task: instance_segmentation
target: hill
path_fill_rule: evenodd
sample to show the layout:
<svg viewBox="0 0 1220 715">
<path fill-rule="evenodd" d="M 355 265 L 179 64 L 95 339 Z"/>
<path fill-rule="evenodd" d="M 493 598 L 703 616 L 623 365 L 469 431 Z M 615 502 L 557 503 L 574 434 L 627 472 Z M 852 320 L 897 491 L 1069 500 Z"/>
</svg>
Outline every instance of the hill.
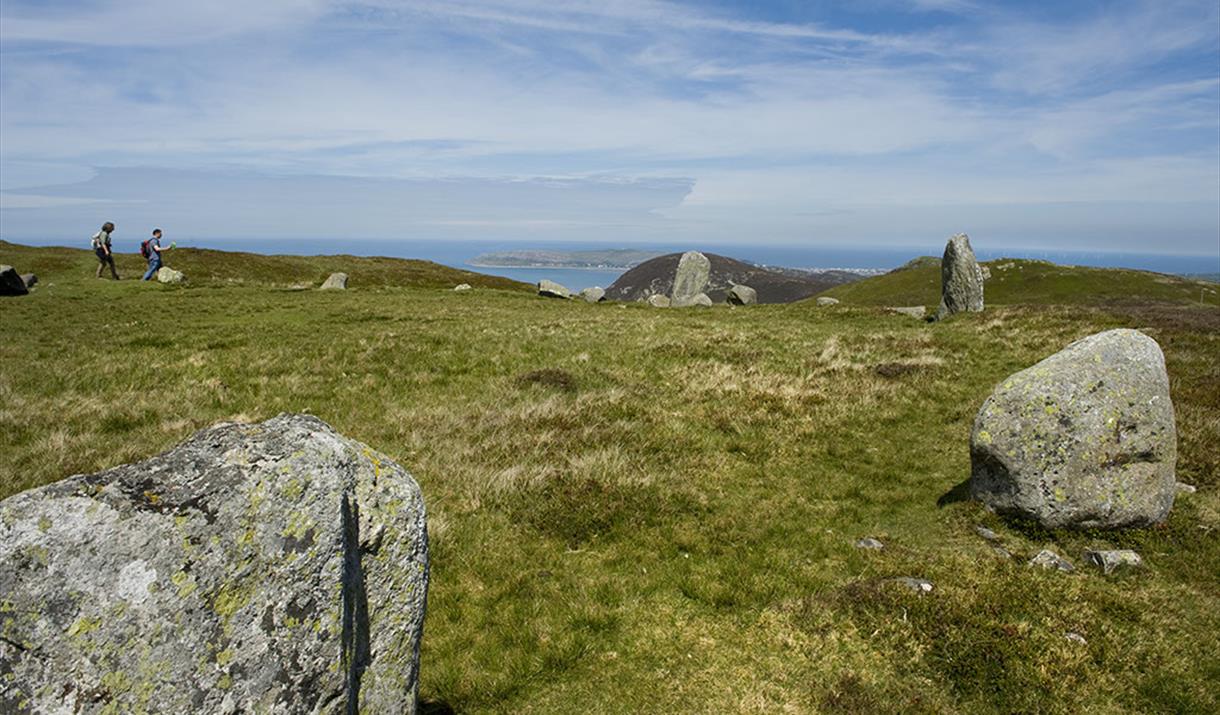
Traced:
<svg viewBox="0 0 1220 715">
<path fill-rule="evenodd" d="M 505 251 L 481 254 L 470 261 L 470 265 L 485 267 L 532 267 L 600 269 L 629 268 L 657 256 L 658 252 L 633 249 L 616 249 L 581 251 L 532 250 Z"/>
<path fill-rule="evenodd" d="M 1213 283 L 1177 276 L 1130 269 L 1065 266 L 1043 261 L 1004 258 L 982 263 L 991 274 L 985 283 L 985 301 L 989 305 L 1031 304 L 1090 305 L 1126 303 L 1220 304 L 1220 295 Z M 827 290 L 824 295 L 837 298 L 846 303 L 860 305 L 922 305 L 935 307 L 940 301 L 940 258 L 920 257 L 891 272 Z"/>
<path fill-rule="evenodd" d="M 789 303 L 814 295 L 830 287 L 859 279 L 858 275 L 845 271 L 805 272 L 782 272 L 711 253 L 705 253 L 711 264 L 708 295 L 715 303 L 723 302 L 726 292 L 734 283 L 748 285 L 756 290 L 759 304 Z M 653 294 L 669 295 L 672 290 L 674 274 L 682 254 L 672 253 L 648 260 L 623 273 L 607 290 L 606 299 L 630 302 L 642 300 Z"/>
<path fill-rule="evenodd" d="M 460 283 L 467 283 L 475 287 L 515 290 L 532 290 L 530 285 L 504 278 L 452 268 L 427 261 L 386 257 L 269 255 L 181 247 L 167 253 L 166 264 L 185 273 L 191 286 L 212 286 L 244 283 L 280 287 L 317 287 L 332 272 L 343 272 L 349 275 L 349 286 L 355 289 L 375 287 L 452 287 Z M 61 247 L 31 247 L 0 240 L 0 263 L 14 265 L 21 273 L 34 272 L 42 281 L 92 279 L 97 261 L 90 250 Z M 144 271 L 147 263 L 138 255 L 115 252 L 116 262 L 121 277 L 139 279 Z"/>
<path fill-rule="evenodd" d="M 694 311 L 549 300 L 523 290 L 453 290 L 415 285 L 337 292 L 281 290 L 272 265 L 194 290 L 92 279 L 92 257 L 79 251 L 0 247 L 0 259 L 48 276 L 28 297 L 0 298 L 0 494 L 143 459 L 220 420 L 261 421 L 282 412 L 309 412 L 404 465 L 420 483 L 427 505 L 433 571 L 421 655 L 421 713 L 731 712 L 858 713 L 1215 713 L 1220 708 L 1220 449 L 1219 310 L 1169 304 L 1072 306 L 1010 305 L 933 324 L 845 304 L 829 311 L 810 302 Z M 1113 327 L 1137 327 L 1158 340 L 1165 353 L 1178 429 L 1178 479 L 1199 489 L 1180 496 L 1163 526 L 1112 533 L 1051 531 L 1001 519 L 975 503 L 950 499 L 970 472 L 968 441 L 976 410 L 998 382 L 1086 335 Z M 1135 548 L 1147 564 L 1141 571 L 1103 575 L 1082 563 L 1085 548 Z M 1077 564 L 1073 575 L 1027 567 L 1041 549 L 1052 549 Z M 214 607 L 220 593 L 200 590 L 184 596 L 184 610 Z M 935 589 L 920 595 L 892 582 L 905 576 L 929 579 Z M 158 672 L 154 662 L 145 673 L 113 675 L 104 682 L 127 687 Z M 347 264 L 327 257 L 311 267 L 311 281 Z M 980 524 L 998 533 L 1005 557 L 974 531 Z M 200 669 L 220 671 L 217 652 L 199 653 Z M 883 541 L 880 552 L 854 548 L 863 536 Z M 175 588 L 168 574 L 158 574 L 158 588 Z"/>
</svg>

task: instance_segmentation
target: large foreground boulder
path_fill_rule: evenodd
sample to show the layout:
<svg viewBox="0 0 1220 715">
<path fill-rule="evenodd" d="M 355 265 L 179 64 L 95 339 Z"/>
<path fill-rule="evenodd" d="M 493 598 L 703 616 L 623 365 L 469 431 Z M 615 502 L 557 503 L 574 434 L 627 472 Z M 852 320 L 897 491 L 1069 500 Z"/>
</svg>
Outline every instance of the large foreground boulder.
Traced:
<svg viewBox="0 0 1220 715">
<path fill-rule="evenodd" d="M 0 712 L 313 713 L 357 712 L 414 713 L 429 564 L 424 505 L 418 486 L 402 467 L 310 416 L 283 415 L 257 425 L 221 424 L 152 459 L 62 481 L 0 501 L 0 675 Z"/>
<path fill-rule="evenodd" d="M 705 255 L 697 251 L 688 251 L 681 256 L 674 276 L 673 287 L 670 297 L 674 307 L 680 307 L 692 305 L 697 296 L 704 293 L 707 288 L 709 279 L 711 266 L 710 261 Z"/>
<path fill-rule="evenodd" d="M 163 267 L 158 270 L 156 276 L 158 281 L 167 284 L 181 284 L 185 282 L 186 278 L 182 272 L 168 267 Z"/>
<path fill-rule="evenodd" d="M 346 290 L 348 279 L 347 273 L 337 272 L 329 275 L 328 277 L 320 287 L 320 290 Z"/>
<path fill-rule="evenodd" d="M 943 256 L 941 265 L 942 281 L 942 299 L 936 315 L 938 320 L 960 312 L 981 312 L 984 308 L 984 277 L 966 234 L 957 234 L 948 241 Z"/>
<path fill-rule="evenodd" d="M 25 283 L 17 272 L 12 266 L 6 265 L 0 265 L 0 295 L 11 296 L 27 295 L 28 289 Z"/>
<path fill-rule="evenodd" d="M 1047 527 L 1110 528 L 1149 525 L 1163 520 L 1172 508 L 1175 492 L 1176 431 L 1163 354 L 1155 340 L 1138 331 L 1119 328 L 1084 338 L 1033 366 L 1006 378 L 984 403 L 976 417 L 971 438 L 972 495 L 1000 513 L 1035 519 Z"/>
</svg>

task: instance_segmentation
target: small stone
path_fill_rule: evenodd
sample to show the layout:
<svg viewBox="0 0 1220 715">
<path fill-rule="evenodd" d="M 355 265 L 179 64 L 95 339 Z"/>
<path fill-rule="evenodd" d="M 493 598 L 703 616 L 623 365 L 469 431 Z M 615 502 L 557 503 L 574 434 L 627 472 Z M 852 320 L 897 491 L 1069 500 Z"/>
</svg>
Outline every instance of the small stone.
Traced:
<svg viewBox="0 0 1220 715">
<path fill-rule="evenodd" d="M 1142 566 L 1142 558 L 1134 550 L 1122 549 L 1120 550 L 1090 550 L 1085 552 L 1085 559 L 1091 564 L 1101 569 L 1107 575 L 1120 568 L 1128 567 L 1133 568 Z"/>
<path fill-rule="evenodd" d="M 606 291 L 597 285 L 592 287 L 586 287 L 579 292 L 579 296 L 587 302 L 590 303 L 597 303 L 604 300 Z"/>
<path fill-rule="evenodd" d="M 870 550 L 880 550 L 884 549 L 884 544 L 878 540 L 870 537 L 857 540 L 854 544 L 856 548 Z"/>
<path fill-rule="evenodd" d="M 922 319 L 926 317 L 926 308 L 923 306 L 906 306 L 904 307 L 890 307 L 886 309 L 891 312 L 915 318 Z"/>
<path fill-rule="evenodd" d="M 1037 566 L 1046 569 L 1055 569 L 1062 572 L 1069 573 L 1074 572 L 1075 568 L 1071 563 L 1051 550 L 1043 549 L 1027 563 L 1031 566 Z"/>
<path fill-rule="evenodd" d="M 727 291 L 726 298 L 727 302 L 732 305 L 752 305 L 757 303 L 757 293 L 755 289 L 745 285 L 735 284 Z"/>
<path fill-rule="evenodd" d="M 1176 485 L 1176 491 L 1180 494 L 1194 494 L 1197 490 L 1195 486 L 1187 483 L 1177 482 Z"/>
<path fill-rule="evenodd" d="M 831 306 L 839 304 L 841 302 L 839 300 L 832 297 L 825 296 L 816 298 L 816 304 L 819 306 Z"/>
<path fill-rule="evenodd" d="M 538 281 L 538 295 L 546 297 L 561 298 L 567 299 L 572 297 L 571 291 L 564 286 L 556 282 L 546 279 Z"/>
<path fill-rule="evenodd" d="M 1001 537 L 997 533 L 986 527 L 978 524 L 975 528 L 976 533 L 981 537 L 989 541 L 999 541 Z"/>
<path fill-rule="evenodd" d="M 1074 632 L 1067 632 L 1064 637 L 1068 640 L 1081 645 L 1087 645 L 1087 641 L 1081 634 Z"/>
<path fill-rule="evenodd" d="M 923 578 L 905 577 L 893 579 L 893 581 L 911 590 L 921 594 L 930 593 L 934 587 L 931 582 Z"/>
<path fill-rule="evenodd" d="M 657 308 L 669 308 L 671 304 L 670 299 L 666 296 L 658 294 L 654 294 L 647 299 L 648 304 Z"/>
<path fill-rule="evenodd" d="M 472 286 L 466 283 L 462 283 L 454 287 L 452 291 L 459 292 L 466 292 L 472 290 Z"/>
<path fill-rule="evenodd" d="M 348 278 L 347 274 L 341 273 L 332 273 L 325 281 L 320 288 L 320 290 L 346 290 Z"/>
<path fill-rule="evenodd" d="M 185 275 L 180 271 L 167 267 L 163 267 L 158 270 L 156 276 L 158 281 L 167 284 L 183 284 L 186 280 Z"/>
</svg>

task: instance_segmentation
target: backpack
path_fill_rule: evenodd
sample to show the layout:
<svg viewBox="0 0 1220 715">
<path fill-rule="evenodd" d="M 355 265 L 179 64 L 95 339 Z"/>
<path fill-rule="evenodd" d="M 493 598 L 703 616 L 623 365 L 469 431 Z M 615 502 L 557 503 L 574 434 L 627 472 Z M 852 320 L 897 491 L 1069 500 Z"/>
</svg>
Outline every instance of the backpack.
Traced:
<svg viewBox="0 0 1220 715">
<path fill-rule="evenodd" d="M 91 248 L 96 251 L 102 247 L 101 231 L 91 236 Z"/>
<path fill-rule="evenodd" d="M 150 239 L 143 241 L 140 245 L 140 254 L 142 258 L 147 259 L 151 258 L 152 252 L 150 245 Z"/>
</svg>

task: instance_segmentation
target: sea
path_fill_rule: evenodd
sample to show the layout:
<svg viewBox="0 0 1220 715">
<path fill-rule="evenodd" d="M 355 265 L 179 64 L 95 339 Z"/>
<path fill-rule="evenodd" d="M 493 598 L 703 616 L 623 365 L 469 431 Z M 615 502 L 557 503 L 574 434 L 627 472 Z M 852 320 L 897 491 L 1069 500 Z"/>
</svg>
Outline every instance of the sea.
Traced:
<svg viewBox="0 0 1220 715">
<path fill-rule="evenodd" d="M 409 258 L 428 260 L 456 268 L 533 283 L 543 279 L 553 280 L 573 290 L 594 286 L 608 287 L 625 270 L 475 266 L 470 263 L 477 255 L 499 251 L 540 249 L 564 251 L 634 248 L 667 253 L 697 249 L 759 264 L 798 268 L 890 270 L 922 255 L 940 256 L 944 242 L 922 246 L 841 246 L 812 243 L 773 245 L 763 243 L 677 244 L 645 244 L 625 242 L 613 245 L 555 241 L 537 242 L 482 240 L 457 240 L 321 239 L 173 237 L 182 246 L 272 254 L 306 255 L 339 254 Z M 1012 247 L 993 247 L 974 245 L 979 260 L 1010 258 L 1039 259 L 1067 265 L 1131 268 L 1173 274 L 1212 274 L 1220 272 L 1220 254 L 1194 255 L 1096 251 L 1058 251 Z M 64 241 L 3 237 L 7 240 L 28 245 L 71 245 Z M 119 251 L 138 251 L 134 237 L 131 246 L 124 246 L 122 240 L 115 241 Z"/>
</svg>

